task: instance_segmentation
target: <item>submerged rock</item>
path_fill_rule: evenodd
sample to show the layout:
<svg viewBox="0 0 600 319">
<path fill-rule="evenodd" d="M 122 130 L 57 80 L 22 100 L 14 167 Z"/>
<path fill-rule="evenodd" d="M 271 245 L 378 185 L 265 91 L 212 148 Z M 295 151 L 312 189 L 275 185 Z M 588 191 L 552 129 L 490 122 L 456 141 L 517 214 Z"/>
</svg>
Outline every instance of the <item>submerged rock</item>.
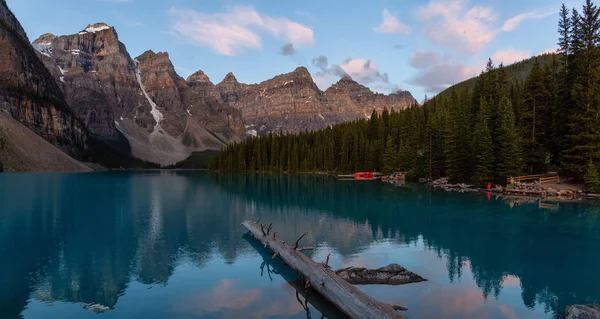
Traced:
<svg viewBox="0 0 600 319">
<path fill-rule="evenodd" d="M 565 319 L 600 319 L 600 305 L 571 305 L 566 308 L 566 314 Z"/>
</svg>

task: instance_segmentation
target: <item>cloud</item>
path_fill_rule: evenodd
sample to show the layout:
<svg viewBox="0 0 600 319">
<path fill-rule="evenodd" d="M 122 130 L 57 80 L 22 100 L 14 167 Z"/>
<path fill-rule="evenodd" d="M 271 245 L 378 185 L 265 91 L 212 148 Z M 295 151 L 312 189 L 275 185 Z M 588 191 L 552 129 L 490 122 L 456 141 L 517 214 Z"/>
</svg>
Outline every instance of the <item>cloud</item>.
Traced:
<svg viewBox="0 0 600 319">
<path fill-rule="evenodd" d="M 515 16 L 507 20 L 504 24 L 502 28 L 503 31 L 511 31 L 517 28 L 520 23 L 526 20 L 533 19 L 539 19 L 547 17 L 554 14 L 558 13 L 557 9 L 552 11 L 534 11 L 521 14 Z"/>
<path fill-rule="evenodd" d="M 530 53 L 525 51 L 519 51 L 512 49 L 502 50 L 498 51 L 491 56 L 492 61 L 496 64 L 504 63 L 506 65 L 526 59 L 532 56 Z"/>
<path fill-rule="evenodd" d="M 280 51 L 281 54 L 284 55 L 288 55 L 292 56 L 296 54 L 297 53 L 292 43 L 287 43 L 283 45 Z"/>
<path fill-rule="evenodd" d="M 296 46 L 315 46 L 313 30 L 309 27 L 292 21 L 284 17 L 273 17 L 257 12 L 254 8 L 245 6 L 235 6 L 225 13 L 208 14 L 191 10 L 180 10 L 172 8 L 168 11 L 169 15 L 175 19 L 172 29 L 179 37 L 194 43 L 210 47 L 218 53 L 231 56 L 238 55 L 245 49 L 260 49 L 262 45 L 262 37 L 257 32 L 267 33 L 277 39 L 281 39 Z"/>
<path fill-rule="evenodd" d="M 298 65 L 305 65 L 306 63 L 305 59 L 303 55 L 299 54 L 292 43 L 285 43 L 281 48 L 279 53 L 282 55 L 286 56 L 290 56 Z"/>
<path fill-rule="evenodd" d="M 326 56 L 321 55 L 312 59 L 312 64 L 318 68 L 323 72 L 327 72 L 328 62 L 328 60 Z"/>
<path fill-rule="evenodd" d="M 429 40 L 436 45 L 453 49 L 464 54 L 474 54 L 480 51 L 484 46 L 495 38 L 497 31 L 492 28 L 492 24 L 495 20 L 495 16 L 490 8 L 479 6 L 475 6 L 468 8 L 466 0 L 431 0 L 428 5 L 418 8 L 417 13 L 417 18 L 427 22 L 422 31 Z"/>
<path fill-rule="evenodd" d="M 361 84 L 369 86 L 378 91 L 390 91 L 394 92 L 398 89 L 397 85 L 390 83 L 388 74 L 380 71 L 379 66 L 373 61 L 369 59 L 356 59 L 348 58 L 341 63 L 330 65 L 326 56 L 319 56 L 312 59 L 312 63 L 319 71 L 313 75 L 313 79 L 319 88 L 324 89 L 330 86 L 336 77 L 350 76 L 354 80 Z"/>
<path fill-rule="evenodd" d="M 429 66 L 434 65 L 439 63 L 442 57 L 438 53 L 431 51 L 418 50 L 414 52 L 412 56 L 409 59 L 409 65 L 415 68 L 421 69 L 426 68 Z"/>
<path fill-rule="evenodd" d="M 478 74 L 481 70 L 483 66 L 468 66 L 452 61 L 446 61 L 432 66 L 423 70 L 415 76 L 409 81 L 413 85 L 422 87 L 426 93 L 431 93 L 436 94 L 450 86 L 465 80 Z"/>
<path fill-rule="evenodd" d="M 408 35 L 410 32 L 410 27 L 398 21 L 398 19 L 394 16 L 385 8 L 382 12 L 383 20 L 381 24 L 377 27 L 372 30 L 380 33 L 401 34 Z"/>
<path fill-rule="evenodd" d="M 370 60 L 366 59 L 354 59 L 356 60 L 351 60 L 344 63 L 339 66 L 345 73 L 350 76 L 356 81 L 362 84 L 366 85 L 378 82 L 382 82 L 386 84 L 389 82 L 388 75 L 387 73 L 381 73 L 376 63 Z"/>
</svg>

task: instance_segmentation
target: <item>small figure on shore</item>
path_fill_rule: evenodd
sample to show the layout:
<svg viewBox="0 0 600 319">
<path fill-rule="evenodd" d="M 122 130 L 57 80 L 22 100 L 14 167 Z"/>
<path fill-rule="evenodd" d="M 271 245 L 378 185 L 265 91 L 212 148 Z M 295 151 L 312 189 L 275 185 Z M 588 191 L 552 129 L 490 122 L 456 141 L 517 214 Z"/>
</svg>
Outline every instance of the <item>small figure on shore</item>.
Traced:
<svg viewBox="0 0 600 319">
<path fill-rule="evenodd" d="M 491 183 L 489 182 L 488 181 L 487 188 L 488 191 L 491 190 Z"/>
</svg>

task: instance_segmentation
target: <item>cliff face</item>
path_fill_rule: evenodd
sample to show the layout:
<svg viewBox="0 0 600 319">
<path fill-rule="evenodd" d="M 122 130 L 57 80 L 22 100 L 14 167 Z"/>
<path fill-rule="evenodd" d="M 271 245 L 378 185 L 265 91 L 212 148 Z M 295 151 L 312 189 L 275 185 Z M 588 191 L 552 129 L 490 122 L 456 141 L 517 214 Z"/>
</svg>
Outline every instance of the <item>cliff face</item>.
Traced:
<svg viewBox="0 0 600 319">
<path fill-rule="evenodd" d="M 198 111 L 192 112 L 194 99 L 189 98 L 194 90 L 176 72 L 167 54 L 148 51 L 133 60 L 113 28 L 102 22 L 89 26 L 79 33 L 65 36 L 43 35 L 33 43 L 44 63 L 61 87 L 69 103 L 77 116 L 91 132 L 116 143 L 123 135 L 127 138 L 134 156 L 144 160 L 161 164 L 172 164 L 186 158 L 191 152 L 209 149 L 218 149 L 232 140 L 239 140 L 244 134 L 242 121 L 237 110 L 223 103 L 212 112 L 213 104 L 195 103 Z"/>
<path fill-rule="evenodd" d="M 324 92 L 320 91 L 306 68 L 300 67 L 290 73 L 280 75 L 259 84 L 247 85 L 239 83 L 230 72 L 221 83 L 217 84 L 217 89 L 223 101 L 234 107 L 239 109 L 246 124 L 247 133 L 251 135 L 260 135 L 272 132 L 290 132 L 295 133 L 306 130 L 316 130 L 347 121 L 368 117 L 374 109 L 380 112 L 385 108 L 403 109 L 416 102 L 409 92 L 400 92 L 388 95 L 375 93 L 346 76 Z"/>
<path fill-rule="evenodd" d="M 5 2 L 1 0 L 0 5 L 0 111 L 6 112 L 22 124 L 52 144 L 74 157 L 80 159 L 87 159 L 87 136 L 84 126 L 72 113 L 60 89 L 52 76 L 37 57 L 35 51 L 30 44 L 24 31 L 17 19 L 9 10 Z"/>
</svg>

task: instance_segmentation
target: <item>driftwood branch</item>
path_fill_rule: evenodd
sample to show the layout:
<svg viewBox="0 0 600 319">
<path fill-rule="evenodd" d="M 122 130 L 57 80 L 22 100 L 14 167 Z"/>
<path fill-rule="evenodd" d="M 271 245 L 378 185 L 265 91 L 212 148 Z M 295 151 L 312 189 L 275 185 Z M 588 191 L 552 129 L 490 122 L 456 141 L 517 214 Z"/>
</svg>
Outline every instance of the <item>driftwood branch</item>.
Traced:
<svg viewBox="0 0 600 319">
<path fill-rule="evenodd" d="M 391 306 L 394 310 L 399 311 L 407 311 L 408 309 L 408 308 L 398 305 L 394 305 L 390 304 L 390 308 Z"/>
<path fill-rule="evenodd" d="M 329 263 L 329 261 L 331 253 L 329 253 L 326 258 L 326 260 L 323 265 L 327 268 L 331 268 L 328 263 Z"/>
<path fill-rule="evenodd" d="M 261 223 L 260 225 L 260 229 L 262 233 L 263 236 L 267 236 L 266 235 L 264 228 L 264 224 Z"/>
<path fill-rule="evenodd" d="M 294 250 L 296 250 L 298 247 L 300 240 L 307 235 L 307 232 L 304 232 L 296 241 L 294 246 Z"/>
<path fill-rule="evenodd" d="M 267 235 L 269 235 L 272 228 L 272 223 L 270 223 L 267 229 Z"/>
<path fill-rule="evenodd" d="M 259 223 L 261 219 L 261 217 L 260 217 L 256 220 L 258 221 L 254 221 L 255 224 L 259 224 Z"/>
<path fill-rule="evenodd" d="M 314 250 L 314 246 L 309 246 L 307 247 L 298 248 L 295 250 L 299 251 L 312 250 Z"/>
<path fill-rule="evenodd" d="M 316 263 L 297 250 L 300 239 L 306 235 L 306 233 L 301 236 L 296 242 L 295 247 L 290 247 L 278 239 L 270 236 L 262 236 L 261 230 L 252 221 L 246 221 L 242 223 L 251 233 L 256 238 L 268 246 L 274 253 L 278 253 L 282 260 L 293 269 L 307 281 L 312 289 L 319 293 L 333 304 L 341 311 L 351 318 L 406 318 L 389 305 L 372 299 L 365 293 L 340 277 L 338 274 L 320 263 Z"/>
</svg>

